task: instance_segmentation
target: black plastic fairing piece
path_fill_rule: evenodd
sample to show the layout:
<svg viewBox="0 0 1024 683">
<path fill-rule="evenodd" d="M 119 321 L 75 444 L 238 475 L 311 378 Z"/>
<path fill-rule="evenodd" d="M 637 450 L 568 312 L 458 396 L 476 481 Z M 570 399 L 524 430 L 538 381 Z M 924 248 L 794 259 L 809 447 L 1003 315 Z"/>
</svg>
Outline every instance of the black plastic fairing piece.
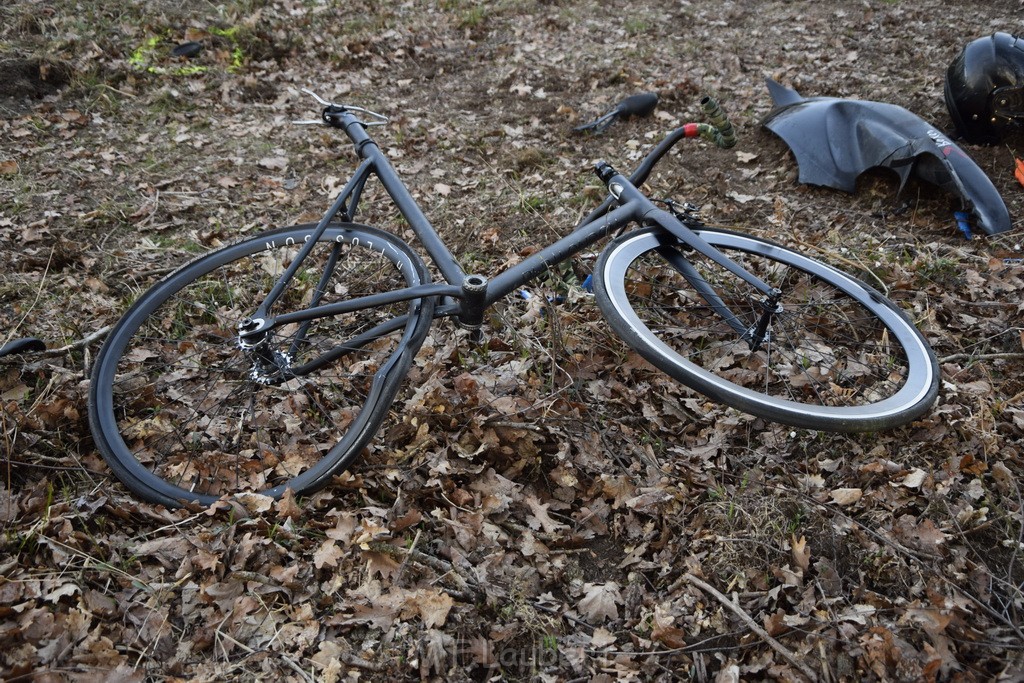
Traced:
<svg viewBox="0 0 1024 683">
<path fill-rule="evenodd" d="M 857 177 L 866 170 L 879 167 L 892 169 L 900 176 L 900 192 L 911 175 L 936 185 L 961 199 L 965 210 L 973 214 L 979 227 L 990 236 L 1011 229 L 1010 218 L 1004 202 L 991 181 L 970 157 L 938 129 L 902 107 L 885 103 L 829 97 L 803 98 L 799 93 L 767 78 L 767 85 L 775 106 L 761 124 L 779 136 L 792 150 L 799 165 L 799 182 L 855 192 Z"/>
</svg>

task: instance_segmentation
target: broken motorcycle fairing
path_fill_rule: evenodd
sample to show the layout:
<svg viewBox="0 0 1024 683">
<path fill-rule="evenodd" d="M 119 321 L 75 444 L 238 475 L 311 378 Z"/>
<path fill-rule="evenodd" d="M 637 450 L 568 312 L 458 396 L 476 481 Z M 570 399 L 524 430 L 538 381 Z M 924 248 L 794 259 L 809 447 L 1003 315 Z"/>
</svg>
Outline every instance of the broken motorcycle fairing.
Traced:
<svg viewBox="0 0 1024 683">
<path fill-rule="evenodd" d="M 804 98 L 799 93 L 767 78 L 767 85 L 775 106 L 761 124 L 783 139 L 795 155 L 798 165 L 800 182 L 854 192 L 857 177 L 866 170 L 877 167 L 890 168 L 900 176 L 900 192 L 911 174 L 961 198 L 964 209 L 972 214 L 983 231 L 991 236 L 1009 230 L 1012 225 L 1005 204 L 993 184 L 976 163 L 941 131 L 902 107 L 885 103 L 827 97 Z"/>
</svg>

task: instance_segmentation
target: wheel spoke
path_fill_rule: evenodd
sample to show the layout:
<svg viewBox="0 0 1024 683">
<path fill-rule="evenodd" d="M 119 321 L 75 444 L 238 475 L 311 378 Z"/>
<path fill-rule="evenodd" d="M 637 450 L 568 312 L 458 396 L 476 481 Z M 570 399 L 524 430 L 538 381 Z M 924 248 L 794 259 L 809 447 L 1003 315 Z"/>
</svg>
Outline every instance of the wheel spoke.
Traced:
<svg viewBox="0 0 1024 683">
<path fill-rule="evenodd" d="M 598 267 L 598 300 L 614 328 L 646 358 L 676 378 L 725 403 L 790 424 L 851 431 L 893 425 L 919 415 L 933 401 L 938 388 L 935 358 L 920 335 L 892 303 L 841 273 L 784 248 L 744 235 L 708 230 L 701 233 L 705 240 L 754 276 L 782 292 L 778 311 L 772 314 L 762 343 L 752 349 L 745 334 L 763 318 L 765 295 L 738 276 L 700 253 L 667 246 L 665 235 L 655 230 L 642 230 L 616 239 L 602 254 Z"/>
<path fill-rule="evenodd" d="M 356 456 L 385 414 L 398 382 L 388 382 L 388 393 L 369 410 L 363 408 L 376 373 L 394 354 L 404 353 L 394 372 L 404 372 L 412 355 L 402 351 L 407 343 L 414 353 L 428 330 L 434 303 L 409 301 L 285 327 L 268 335 L 260 360 L 240 347 L 235 330 L 239 321 L 253 313 L 312 229 L 300 227 L 253 238 L 193 262 L 143 295 L 111 334 L 96 364 L 90 406 L 103 437 L 96 440 L 104 456 L 118 465 L 115 469 L 135 492 L 150 500 L 172 504 L 184 499 L 208 502 L 226 494 L 269 491 L 279 496 L 286 484 L 298 491 L 329 481 L 327 474 L 345 465 Z M 402 243 L 368 227 L 330 228 L 274 304 L 276 314 L 422 284 L 427 278 L 422 262 Z M 346 344 L 387 319 L 405 319 L 406 325 L 352 348 L 333 361 L 296 377 L 291 368 Z M 343 256 L 326 270 L 332 251 Z"/>
</svg>

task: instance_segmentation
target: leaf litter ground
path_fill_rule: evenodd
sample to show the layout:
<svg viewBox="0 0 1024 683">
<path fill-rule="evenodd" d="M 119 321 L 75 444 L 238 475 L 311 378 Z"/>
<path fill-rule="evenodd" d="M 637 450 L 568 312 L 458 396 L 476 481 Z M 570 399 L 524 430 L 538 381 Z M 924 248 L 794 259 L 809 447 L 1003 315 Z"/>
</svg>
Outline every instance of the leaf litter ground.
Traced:
<svg viewBox="0 0 1024 683">
<path fill-rule="evenodd" d="M 0 231 L 4 238 L 0 306 L 5 336 L 41 336 L 52 350 L 43 356 L 3 360 L 0 592 L 0 671 L 4 680 L 280 679 L 595 680 L 1010 680 L 1022 675 L 1024 587 L 1020 483 L 1024 419 L 1021 232 L 966 242 L 956 231 L 946 196 L 912 184 L 898 201 L 891 176 L 867 176 L 854 196 L 800 186 L 790 152 L 757 123 L 771 106 L 762 79 L 772 76 L 804 93 L 890 101 L 948 128 L 941 92 L 944 67 L 968 38 L 1015 27 L 1024 15 L 1015 0 L 973 7 L 943 2 L 738 3 L 426 2 L 333 4 L 283 1 L 185 9 L 174 3 L 12 3 L 0 9 Z M 352 154 L 333 132 L 290 125 L 316 112 L 301 87 L 388 114 L 392 124 L 375 131 L 432 219 L 471 271 L 493 273 L 564 233 L 602 194 L 587 167 L 601 157 L 625 169 L 674 125 L 697 117 L 700 92 L 712 92 L 731 113 L 741 138 L 735 151 L 683 145 L 649 183 L 652 193 L 699 203 L 707 219 L 793 245 L 882 287 L 919 323 L 942 361 L 943 390 L 935 410 L 914 424 L 881 435 L 843 436 L 782 428 L 713 404 L 652 370 L 610 333 L 580 285 L 597 254 L 585 254 L 494 310 L 481 346 L 444 322 L 434 327 L 388 422 L 358 465 L 315 496 L 274 502 L 250 496 L 231 509 L 173 512 L 135 501 L 110 475 L 88 436 L 84 403 L 89 369 L 105 331 L 144 288 L 193 255 L 270 227 L 316 219 L 352 167 Z M 602 137 L 578 138 L 569 131 L 627 94 L 654 90 L 663 100 L 654 118 L 618 124 Z M 1012 173 L 1018 139 L 1007 146 L 968 149 L 1020 217 L 1024 203 Z M 377 204 L 362 219 L 403 233 L 392 211 Z M 170 50 L 188 40 L 205 46 L 190 62 Z"/>
</svg>

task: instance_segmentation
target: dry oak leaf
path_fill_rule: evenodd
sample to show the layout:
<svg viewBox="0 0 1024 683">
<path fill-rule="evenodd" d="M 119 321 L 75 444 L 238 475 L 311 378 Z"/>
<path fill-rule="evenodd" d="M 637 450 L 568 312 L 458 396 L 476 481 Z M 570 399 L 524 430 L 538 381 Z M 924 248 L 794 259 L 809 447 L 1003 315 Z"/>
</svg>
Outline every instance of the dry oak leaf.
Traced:
<svg viewBox="0 0 1024 683">
<path fill-rule="evenodd" d="M 151 540 L 140 544 L 133 549 L 133 553 L 137 556 L 142 557 L 146 556 L 154 558 L 164 566 L 177 568 L 181 563 L 183 559 L 191 554 L 191 546 L 184 537 L 165 537 Z"/>
<path fill-rule="evenodd" d="M 345 667 L 340 660 L 345 651 L 337 643 L 330 641 L 324 641 L 319 644 L 319 651 L 310 658 L 313 663 L 320 667 L 321 671 L 321 679 L 326 683 L 335 683 L 343 678 L 345 671 Z"/>
<path fill-rule="evenodd" d="M 343 512 L 338 515 L 337 523 L 333 529 L 329 529 L 324 533 L 327 537 L 333 540 L 340 541 L 346 545 L 350 545 L 358 527 L 358 521 L 355 515 L 350 512 Z"/>
<path fill-rule="evenodd" d="M 271 170 L 282 171 L 286 169 L 289 163 L 288 158 L 281 156 L 276 156 L 274 157 L 267 157 L 262 159 L 257 162 L 259 166 Z"/>
<path fill-rule="evenodd" d="M 258 514 L 267 512 L 271 510 L 276 501 L 272 497 L 257 493 L 249 492 L 240 492 L 234 496 L 233 500 L 239 501 L 249 513 Z"/>
<path fill-rule="evenodd" d="M 932 520 L 927 518 L 918 523 L 912 515 L 904 515 L 894 522 L 893 529 L 898 539 L 912 549 L 940 555 L 943 544 L 948 540 L 946 534 L 938 528 Z"/>
<path fill-rule="evenodd" d="M 342 549 L 338 547 L 333 539 L 328 539 L 316 550 L 313 556 L 313 563 L 316 568 L 320 569 L 324 566 L 336 567 L 338 560 L 343 554 Z"/>
<path fill-rule="evenodd" d="M 832 500 L 835 504 L 842 506 L 850 505 L 860 500 L 863 496 L 863 490 L 860 488 L 837 488 L 830 492 Z"/>
<path fill-rule="evenodd" d="M 603 584 L 585 583 L 583 588 L 586 594 L 579 604 L 580 611 L 591 621 L 600 621 L 606 619 L 614 620 L 618 618 L 618 610 L 617 605 L 623 602 L 619 585 L 613 581 Z"/>
<path fill-rule="evenodd" d="M 804 536 L 797 539 L 794 534 L 791 538 L 791 549 L 794 562 L 802 571 L 806 572 L 809 568 L 811 555 L 810 549 L 807 546 L 807 542 Z"/>
<path fill-rule="evenodd" d="M 785 613 L 782 609 L 778 609 L 774 614 L 766 615 L 763 619 L 763 625 L 766 632 L 773 637 L 778 636 L 790 630 L 790 628 L 785 622 Z"/>
<path fill-rule="evenodd" d="M 410 594 L 406 602 L 406 606 L 414 606 L 427 628 L 443 626 L 451 609 L 454 605 L 454 600 L 449 594 L 437 589 L 422 589 Z"/>
<path fill-rule="evenodd" d="M 300 518 L 303 511 L 301 507 L 296 503 L 294 491 L 290 488 L 287 488 L 281 498 L 276 503 L 276 510 L 279 517 L 290 519 L 294 521 Z"/>
<path fill-rule="evenodd" d="M 495 472 L 494 468 L 489 468 L 484 475 L 471 483 L 468 488 L 481 494 L 481 510 L 485 515 L 506 511 L 514 498 L 518 496 L 521 486 Z"/>
<path fill-rule="evenodd" d="M 686 631 L 674 625 L 675 618 L 666 612 L 666 608 L 660 604 L 655 606 L 652 622 L 651 638 L 656 641 L 660 642 L 669 648 L 678 648 L 683 647 L 687 644 L 686 639 Z"/>
<path fill-rule="evenodd" d="M 397 560 L 387 553 L 374 551 L 364 551 L 363 556 L 367 563 L 368 573 L 371 577 L 378 573 L 382 579 L 391 579 L 397 575 L 401 565 Z"/>
<path fill-rule="evenodd" d="M 925 471 L 919 468 L 916 468 L 905 476 L 903 480 L 897 483 L 900 485 L 910 488 L 919 488 L 923 483 L 927 475 Z"/>
<path fill-rule="evenodd" d="M 535 495 L 530 494 L 525 497 L 525 503 L 530 509 L 532 514 L 528 517 L 527 522 L 531 529 L 536 530 L 543 527 L 545 533 L 555 533 L 565 528 L 565 524 L 556 521 L 550 517 L 547 511 L 549 504 L 542 504 Z"/>
<path fill-rule="evenodd" d="M 609 631 L 601 627 L 597 627 L 594 631 L 591 638 L 591 645 L 595 648 L 602 648 L 614 644 L 616 641 L 616 636 Z"/>
</svg>

